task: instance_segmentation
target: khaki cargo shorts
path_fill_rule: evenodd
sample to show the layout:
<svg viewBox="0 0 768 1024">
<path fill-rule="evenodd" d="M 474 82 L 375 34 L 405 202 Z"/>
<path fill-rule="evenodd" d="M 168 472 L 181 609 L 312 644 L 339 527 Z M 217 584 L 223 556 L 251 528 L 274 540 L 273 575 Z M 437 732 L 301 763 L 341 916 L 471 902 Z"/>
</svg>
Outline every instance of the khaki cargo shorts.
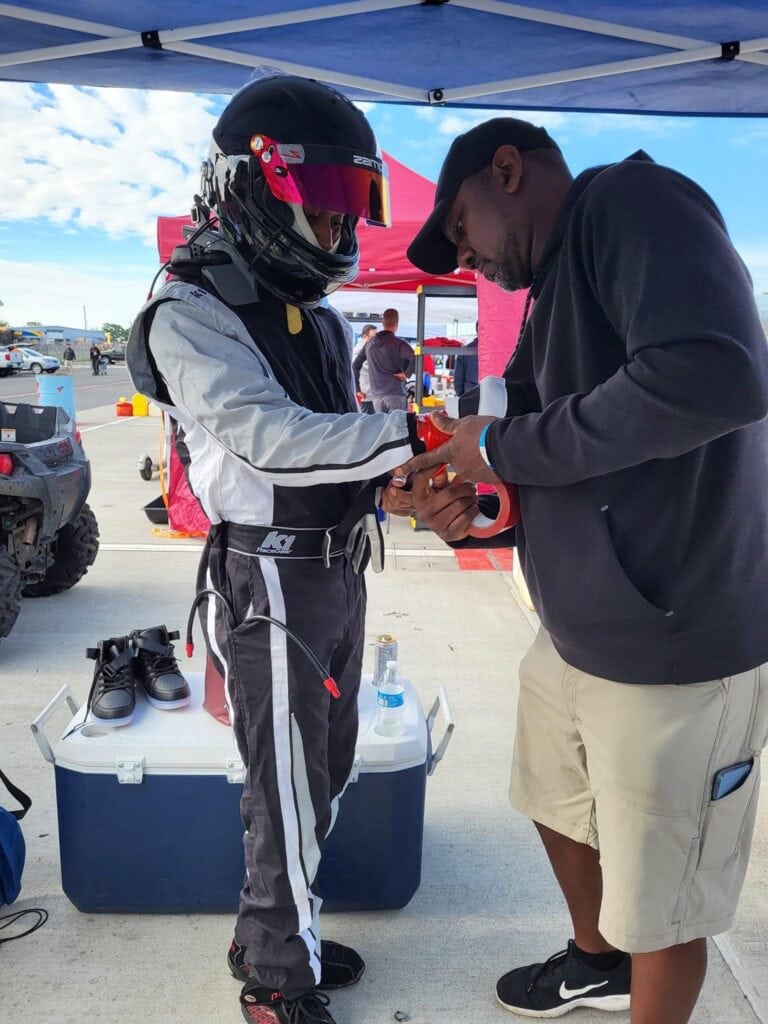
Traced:
<svg viewBox="0 0 768 1024">
<path fill-rule="evenodd" d="M 542 629 L 521 664 L 517 727 L 510 792 L 512 806 L 535 821 L 600 851 L 604 888 L 599 924 L 603 936 L 616 947 L 631 952 L 649 952 L 726 931 L 731 925 L 747 867 L 759 793 L 760 755 L 768 735 L 768 665 L 728 678 L 681 686 L 623 684 L 596 677 L 569 666 L 556 651 L 547 632 Z M 710 798 L 716 771 L 755 757 L 753 769 L 740 788 L 716 801 Z"/>
</svg>

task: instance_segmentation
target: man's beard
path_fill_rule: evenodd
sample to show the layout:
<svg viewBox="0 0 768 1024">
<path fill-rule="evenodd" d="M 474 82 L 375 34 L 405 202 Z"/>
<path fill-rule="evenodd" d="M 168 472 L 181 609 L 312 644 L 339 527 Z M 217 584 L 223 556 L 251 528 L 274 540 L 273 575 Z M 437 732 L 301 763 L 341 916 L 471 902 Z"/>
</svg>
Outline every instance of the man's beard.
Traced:
<svg viewBox="0 0 768 1024">
<path fill-rule="evenodd" d="M 506 239 L 501 258 L 497 263 L 493 277 L 494 282 L 503 290 L 513 292 L 530 286 L 531 276 L 524 264 L 518 241 L 514 236 L 510 235 Z"/>
</svg>

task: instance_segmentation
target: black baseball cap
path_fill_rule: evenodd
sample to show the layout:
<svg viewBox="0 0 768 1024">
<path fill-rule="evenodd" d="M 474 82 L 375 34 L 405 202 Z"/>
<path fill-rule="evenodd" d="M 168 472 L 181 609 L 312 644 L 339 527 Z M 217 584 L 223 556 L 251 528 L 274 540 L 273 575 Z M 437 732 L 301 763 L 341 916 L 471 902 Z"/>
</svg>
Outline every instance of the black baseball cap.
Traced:
<svg viewBox="0 0 768 1024">
<path fill-rule="evenodd" d="M 436 190 L 434 208 L 428 219 L 407 250 L 408 259 L 417 267 L 431 274 L 448 274 L 457 268 L 457 247 L 443 234 L 443 221 L 463 181 L 491 164 L 494 154 L 501 145 L 514 145 L 520 152 L 543 148 L 560 149 L 544 129 L 525 121 L 512 118 L 495 118 L 471 129 L 454 140 L 442 166 Z"/>
</svg>

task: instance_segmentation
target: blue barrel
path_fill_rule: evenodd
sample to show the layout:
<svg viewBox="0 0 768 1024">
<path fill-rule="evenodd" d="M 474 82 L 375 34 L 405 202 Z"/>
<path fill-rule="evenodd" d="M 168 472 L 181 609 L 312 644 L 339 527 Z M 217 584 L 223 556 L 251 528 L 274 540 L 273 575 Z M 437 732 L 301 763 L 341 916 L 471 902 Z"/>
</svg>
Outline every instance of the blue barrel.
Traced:
<svg viewBox="0 0 768 1024">
<path fill-rule="evenodd" d="M 36 376 L 36 381 L 38 393 L 38 404 L 42 406 L 59 406 L 67 412 L 74 423 L 76 419 L 74 392 L 74 379 L 70 376 L 55 374 L 41 374 Z"/>
</svg>

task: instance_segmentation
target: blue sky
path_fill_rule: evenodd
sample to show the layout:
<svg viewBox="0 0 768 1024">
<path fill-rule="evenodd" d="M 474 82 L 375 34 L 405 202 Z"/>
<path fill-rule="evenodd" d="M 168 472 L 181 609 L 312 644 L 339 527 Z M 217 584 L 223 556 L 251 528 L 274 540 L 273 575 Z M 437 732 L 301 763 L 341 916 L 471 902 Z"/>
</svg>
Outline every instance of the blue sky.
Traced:
<svg viewBox="0 0 768 1024">
<path fill-rule="evenodd" d="M 80 325 L 85 304 L 90 326 L 109 320 L 127 323 L 142 302 L 156 265 L 154 226 L 156 215 L 185 213 L 197 184 L 199 163 L 206 153 L 210 129 L 227 99 L 222 97 L 2 83 L 0 87 L 0 139 L 7 175 L 0 199 L 0 315 L 15 323 L 28 319 Z M 768 154 L 768 119 L 686 118 L 538 112 L 526 116 L 547 128 L 560 144 L 575 174 L 589 165 L 617 160 L 642 147 L 655 159 L 687 174 L 708 190 L 723 211 L 732 236 L 752 272 L 759 305 L 768 315 L 768 190 L 765 185 Z M 364 105 L 384 150 L 426 176 L 435 179 L 450 142 L 459 132 L 499 112 Z"/>
</svg>

